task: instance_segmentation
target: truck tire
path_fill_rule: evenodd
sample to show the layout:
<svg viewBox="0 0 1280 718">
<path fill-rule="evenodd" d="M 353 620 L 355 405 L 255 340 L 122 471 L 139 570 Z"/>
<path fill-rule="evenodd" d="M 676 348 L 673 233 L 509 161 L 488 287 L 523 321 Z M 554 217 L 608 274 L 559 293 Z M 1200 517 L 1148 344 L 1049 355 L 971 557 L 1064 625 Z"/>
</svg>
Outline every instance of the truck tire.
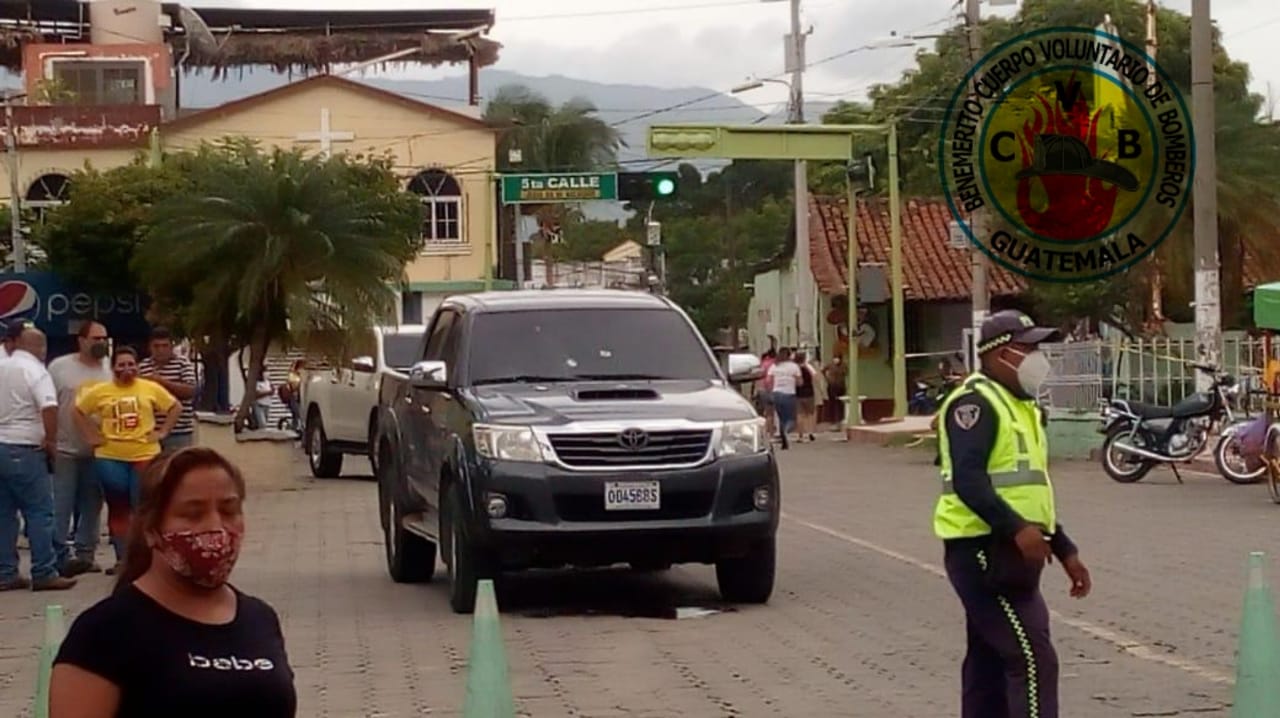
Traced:
<svg viewBox="0 0 1280 718">
<path fill-rule="evenodd" d="M 461 497 L 455 485 L 450 485 L 445 492 L 446 496 L 442 502 L 444 509 L 441 515 L 441 541 L 447 552 L 446 564 L 449 578 L 449 600 L 452 610 L 459 614 L 471 614 L 474 610 L 479 579 L 495 577 L 488 563 L 473 544 L 468 534 L 466 516 Z"/>
<path fill-rule="evenodd" d="M 343 455 L 339 452 L 334 452 L 328 445 L 327 438 L 319 412 L 313 409 L 308 415 L 305 434 L 306 440 L 304 444 L 307 450 L 310 468 L 314 478 L 336 478 L 340 476 L 343 462 Z"/>
<path fill-rule="evenodd" d="M 401 512 L 399 504 L 387 483 L 386 477 L 379 477 L 378 492 L 383 517 L 384 543 L 387 567 L 391 578 L 398 583 L 422 583 L 431 581 L 435 574 L 437 551 L 436 544 L 405 529 L 401 522 Z"/>
<path fill-rule="evenodd" d="M 716 572 L 719 589 L 723 599 L 730 603 L 763 604 L 768 602 L 774 586 L 776 569 L 776 537 L 770 537 L 755 544 L 746 555 L 738 558 L 722 559 L 716 563 Z"/>
</svg>

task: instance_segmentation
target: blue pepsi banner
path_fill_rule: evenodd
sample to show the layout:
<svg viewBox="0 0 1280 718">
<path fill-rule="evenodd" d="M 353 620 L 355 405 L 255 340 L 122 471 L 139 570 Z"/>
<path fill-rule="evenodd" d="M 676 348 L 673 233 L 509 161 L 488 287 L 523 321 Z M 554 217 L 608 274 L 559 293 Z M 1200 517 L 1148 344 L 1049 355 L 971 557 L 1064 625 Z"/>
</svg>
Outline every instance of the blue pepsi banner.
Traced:
<svg viewBox="0 0 1280 718">
<path fill-rule="evenodd" d="M 0 321 L 8 322 L 14 319 L 28 319 L 49 336 L 51 341 L 75 335 L 84 320 L 94 320 L 103 324 L 112 337 L 131 342 L 146 338 L 150 328 L 146 319 L 147 299 L 141 292 L 110 294 L 89 293 L 70 286 L 55 274 L 48 272 L 31 272 L 22 274 L 0 273 Z"/>
</svg>

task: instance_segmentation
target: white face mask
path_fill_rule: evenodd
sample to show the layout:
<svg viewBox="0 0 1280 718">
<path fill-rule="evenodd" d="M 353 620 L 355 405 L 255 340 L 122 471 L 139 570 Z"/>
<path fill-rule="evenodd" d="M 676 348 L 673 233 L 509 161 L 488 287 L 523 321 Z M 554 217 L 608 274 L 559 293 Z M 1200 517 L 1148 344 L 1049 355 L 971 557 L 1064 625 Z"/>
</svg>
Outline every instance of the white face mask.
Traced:
<svg viewBox="0 0 1280 718">
<path fill-rule="evenodd" d="M 1024 355 L 1023 359 L 1016 369 L 1016 376 L 1021 387 L 1026 394 L 1031 397 L 1037 397 L 1044 382 L 1051 373 L 1051 363 L 1040 349 L 1036 349 Z"/>
</svg>

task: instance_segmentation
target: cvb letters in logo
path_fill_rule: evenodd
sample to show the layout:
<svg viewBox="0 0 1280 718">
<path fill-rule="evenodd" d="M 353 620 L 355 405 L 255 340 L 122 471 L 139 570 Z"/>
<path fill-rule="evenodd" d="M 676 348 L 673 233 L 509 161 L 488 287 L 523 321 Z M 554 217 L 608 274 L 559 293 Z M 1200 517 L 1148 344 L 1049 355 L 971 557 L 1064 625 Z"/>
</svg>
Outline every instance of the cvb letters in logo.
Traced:
<svg viewBox="0 0 1280 718">
<path fill-rule="evenodd" d="M 1190 197 L 1195 159 L 1190 114 L 1172 78 L 1139 48 L 1107 32 L 1082 28 L 1048 28 L 1015 37 L 996 48 L 972 68 L 954 94 L 938 144 L 940 178 L 954 218 L 977 248 L 1011 271 L 1042 281 L 1087 282 L 1122 272 L 1150 254 L 1179 224 Z"/>
<path fill-rule="evenodd" d="M 225 671 L 251 671 L 255 670 L 266 671 L 274 670 L 274 664 L 271 660 L 263 658 L 255 659 L 241 659 L 234 656 L 211 658 L 188 653 L 189 666 L 198 669 L 205 669 Z"/>
</svg>

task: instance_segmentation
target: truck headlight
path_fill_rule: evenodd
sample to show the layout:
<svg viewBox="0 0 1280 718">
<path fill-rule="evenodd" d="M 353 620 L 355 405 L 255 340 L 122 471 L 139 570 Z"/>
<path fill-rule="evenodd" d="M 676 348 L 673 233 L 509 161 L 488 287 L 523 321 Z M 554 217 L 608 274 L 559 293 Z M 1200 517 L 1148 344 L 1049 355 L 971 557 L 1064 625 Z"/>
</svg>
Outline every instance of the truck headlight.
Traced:
<svg viewBox="0 0 1280 718">
<path fill-rule="evenodd" d="M 477 424 L 473 428 L 473 436 L 478 453 L 485 458 L 510 461 L 533 462 L 543 462 L 544 458 L 540 445 L 533 431 L 529 427 Z"/>
<path fill-rule="evenodd" d="M 768 449 L 769 443 L 764 418 L 756 418 L 743 421 L 725 422 L 722 429 L 718 455 L 747 455 L 761 453 Z"/>
</svg>

